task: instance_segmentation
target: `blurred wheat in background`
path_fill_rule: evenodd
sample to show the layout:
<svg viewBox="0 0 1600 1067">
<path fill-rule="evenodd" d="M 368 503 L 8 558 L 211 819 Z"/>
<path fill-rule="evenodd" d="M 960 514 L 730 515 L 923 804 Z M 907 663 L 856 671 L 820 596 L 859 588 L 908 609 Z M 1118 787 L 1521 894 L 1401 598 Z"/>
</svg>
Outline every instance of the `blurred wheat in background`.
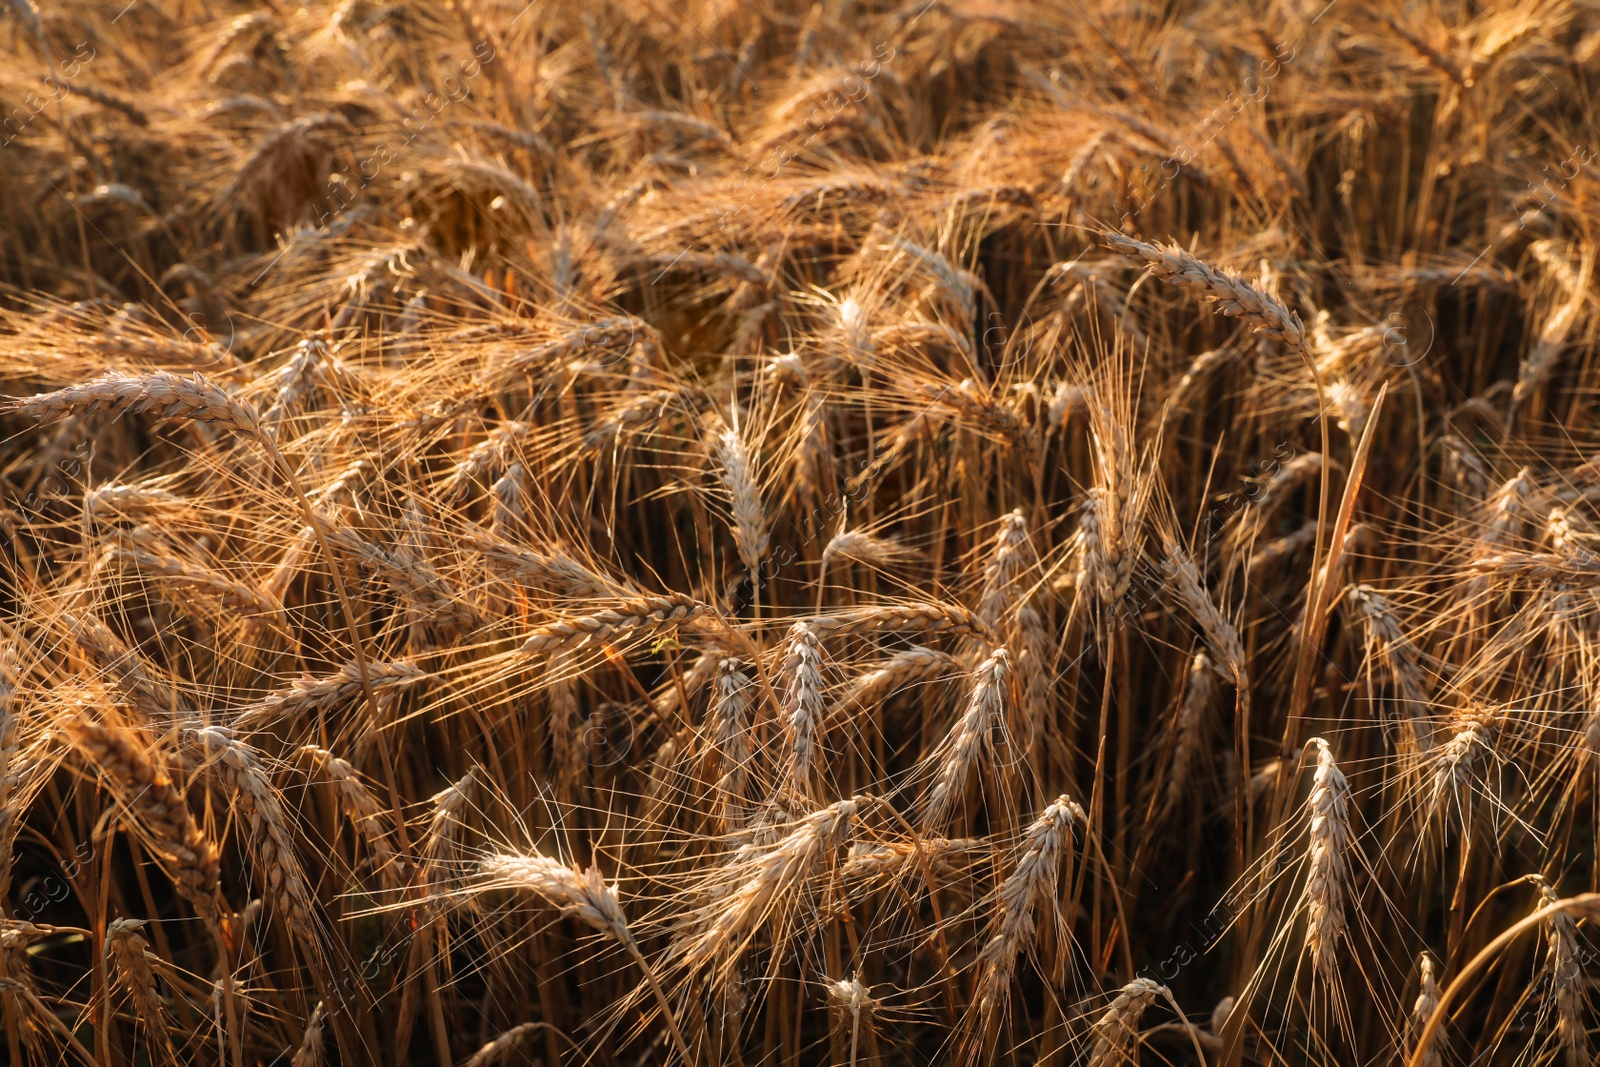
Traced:
<svg viewBox="0 0 1600 1067">
<path fill-rule="evenodd" d="M 0 20 L 0 1061 L 17 1064 L 724 1066 L 1584 1066 L 1594 1063 L 1600 874 L 1600 365 L 1596 365 L 1600 8 L 1579 0 L 1140 3 L 1136 0 L 343 0 L 8 0 Z"/>
</svg>

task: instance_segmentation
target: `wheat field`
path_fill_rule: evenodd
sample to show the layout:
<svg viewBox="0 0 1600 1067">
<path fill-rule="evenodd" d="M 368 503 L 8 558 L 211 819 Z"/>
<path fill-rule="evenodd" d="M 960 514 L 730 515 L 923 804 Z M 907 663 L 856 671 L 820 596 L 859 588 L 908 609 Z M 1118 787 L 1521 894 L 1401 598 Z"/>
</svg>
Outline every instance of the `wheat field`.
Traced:
<svg viewBox="0 0 1600 1067">
<path fill-rule="evenodd" d="M 1596 358 L 1600 11 L 1590 0 L 1063 0 L 342 0 L 8 0 L 0 26 L 0 1061 L 15 1064 L 417 1065 L 1135 1067 L 1584 1067 L 1595 1062 L 1600 908 L 1600 370 Z"/>
</svg>

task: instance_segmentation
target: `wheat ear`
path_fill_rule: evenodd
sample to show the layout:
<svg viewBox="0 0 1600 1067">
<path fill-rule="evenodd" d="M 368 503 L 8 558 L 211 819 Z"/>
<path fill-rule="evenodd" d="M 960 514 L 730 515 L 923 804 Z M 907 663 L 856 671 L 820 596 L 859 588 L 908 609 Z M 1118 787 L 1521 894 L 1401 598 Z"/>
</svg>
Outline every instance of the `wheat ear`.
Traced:
<svg viewBox="0 0 1600 1067">
<path fill-rule="evenodd" d="M 1439 1007 L 1440 991 L 1436 977 L 1434 960 L 1428 952 L 1424 951 L 1419 958 L 1420 983 L 1419 992 L 1408 1020 L 1406 1045 L 1408 1057 L 1415 1049 L 1419 1035 Z M 1437 1037 L 1423 1052 L 1420 1067 L 1443 1067 L 1443 1040 Z"/>
<path fill-rule="evenodd" d="M 118 919 L 109 924 L 106 934 L 106 951 L 115 964 L 118 978 L 128 993 L 138 1019 L 152 1043 L 162 1051 L 169 1062 L 174 1058 L 166 1010 L 157 990 L 148 944 L 139 931 L 145 924 L 144 920 Z"/>
<path fill-rule="evenodd" d="M 681 594 L 672 593 L 662 596 L 646 596 L 624 600 L 616 608 L 604 609 L 587 615 L 567 617 L 533 629 L 518 651 L 523 655 L 539 655 L 587 642 L 642 634 L 698 618 L 710 610 L 706 605 Z"/>
<path fill-rule="evenodd" d="M 1348 595 L 1350 603 L 1355 606 L 1364 625 L 1367 646 L 1376 650 L 1387 668 L 1406 710 L 1405 718 L 1416 750 L 1425 752 L 1432 748 L 1432 728 L 1426 717 L 1428 702 L 1428 688 L 1418 650 L 1402 629 L 1394 606 L 1388 599 L 1367 585 L 1356 585 Z"/>
<path fill-rule="evenodd" d="M 746 789 L 751 755 L 749 745 L 749 713 L 752 701 L 750 691 L 752 680 L 738 659 L 725 658 L 718 664 L 713 708 L 714 734 L 713 742 L 720 759 L 721 775 L 714 787 L 725 833 L 743 826 L 745 819 Z"/>
<path fill-rule="evenodd" d="M 583 873 L 549 857 L 535 853 L 528 855 L 498 854 L 485 858 L 479 865 L 479 874 L 492 884 L 517 888 L 535 893 L 570 915 L 616 941 L 627 951 L 646 978 L 686 1066 L 696 1062 L 680 1032 L 670 1004 L 630 930 L 620 904 L 616 885 L 606 885 L 598 867 L 592 865 Z"/>
<path fill-rule="evenodd" d="M 245 707 L 233 724 L 236 730 L 259 730 L 278 722 L 291 721 L 330 710 L 362 694 L 362 676 L 358 664 L 349 661 L 333 674 L 317 678 L 301 678 L 294 681 L 288 688 L 272 693 Z M 368 661 L 366 666 L 373 693 L 387 696 L 409 687 L 428 677 L 425 671 L 406 661 Z"/>
<path fill-rule="evenodd" d="M 324 1036 L 325 1007 L 323 1001 L 318 1001 L 304 1030 L 301 1041 L 291 1061 L 291 1067 L 325 1067 L 327 1061 Z"/>
<path fill-rule="evenodd" d="M 463 1067 L 498 1067 L 509 1062 L 511 1055 L 525 1039 L 548 1024 L 540 1022 L 521 1024 L 502 1033 L 488 1041 L 463 1063 Z"/>
<path fill-rule="evenodd" d="M 114 370 L 86 383 L 26 398 L 11 397 L 7 408 L 46 423 L 74 415 L 108 410 L 158 414 L 165 417 L 187 418 L 208 422 L 252 436 L 260 436 L 260 420 L 255 410 L 196 372 L 187 378 L 163 371 L 134 377 Z"/>
<path fill-rule="evenodd" d="M 920 646 L 914 646 L 900 652 L 854 680 L 841 705 L 869 710 L 875 708 L 890 696 L 909 685 L 936 678 L 961 666 L 960 660 L 950 654 Z"/>
<path fill-rule="evenodd" d="M 878 632 L 897 633 L 924 631 L 969 634 L 993 643 L 998 640 L 993 630 L 972 612 L 962 606 L 936 602 L 922 602 L 909 604 L 868 607 L 809 617 L 805 621 L 814 631 L 831 636 Z"/>
<path fill-rule="evenodd" d="M 1011 611 L 1015 600 L 1014 584 L 1022 571 L 1031 561 L 1031 548 L 1023 509 L 1018 508 L 1003 517 L 982 575 L 983 586 L 979 602 L 978 615 L 987 626 L 998 630 Z"/>
<path fill-rule="evenodd" d="M 721 469 L 720 477 L 732 500 L 732 529 L 739 557 L 747 571 L 753 575 L 757 573 L 768 548 L 768 536 L 762 503 L 748 451 L 738 431 L 730 428 L 718 435 L 712 445 Z"/>
<path fill-rule="evenodd" d="M 160 856 L 167 861 L 178 892 L 195 907 L 197 913 L 215 928 L 220 928 L 223 907 L 220 894 L 220 864 L 216 847 L 197 825 L 182 795 L 164 769 L 133 732 L 121 727 L 96 722 L 79 714 L 67 721 L 66 732 L 76 746 L 89 756 L 112 783 Z"/>
<path fill-rule="evenodd" d="M 1139 1037 L 1138 1023 L 1143 1012 L 1157 997 L 1165 992 L 1165 988 L 1148 978 L 1134 978 L 1122 988 L 1109 1007 L 1093 1025 L 1092 1030 L 1094 1040 L 1087 1063 L 1089 1067 L 1127 1067 L 1136 1062 L 1133 1053 Z"/>
<path fill-rule="evenodd" d="M 334 784 L 341 808 L 354 826 L 360 829 L 373 855 L 374 864 L 385 882 L 392 888 L 397 883 L 401 869 L 400 858 L 389 844 L 387 828 L 382 824 L 386 810 L 368 788 L 353 765 L 329 751 L 313 745 L 305 745 L 299 751 L 318 761 L 328 779 Z"/>
<path fill-rule="evenodd" d="M 784 684 L 782 715 L 789 748 L 789 786 L 795 793 L 815 799 L 817 763 L 819 758 L 818 735 L 822 725 L 824 711 L 821 645 L 813 629 L 804 622 L 794 623 L 789 633 L 782 673 Z"/>
<path fill-rule="evenodd" d="M 250 827 L 250 838 L 269 897 L 276 901 L 291 939 L 306 953 L 314 966 L 321 970 L 322 956 L 313 895 L 299 861 L 289 819 L 255 749 L 231 736 L 230 731 L 217 727 L 205 727 L 188 732 L 188 738 L 207 760 L 215 760 L 215 766 L 233 793 Z"/>
<path fill-rule="evenodd" d="M 1218 680 L 1211 659 L 1203 652 L 1197 652 L 1190 663 L 1183 695 L 1173 727 L 1173 754 L 1166 781 L 1164 810 L 1169 813 L 1177 810 L 1189 788 L 1204 745 L 1206 716 L 1216 697 Z"/>
<path fill-rule="evenodd" d="M 1217 311 L 1226 316 L 1239 317 L 1259 333 L 1281 341 L 1297 351 L 1306 352 L 1306 336 L 1300 318 L 1280 300 L 1232 274 L 1213 267 L 1176 245 L 1161 246 L 1140 241 L 1115 232 L 1103 232 L 1100 239 L 1111 249 L 1142 262 L 1151 273 L 1217 302 Z"/>
<path fill-rule="evenodd" d="M 1330 746 L 1320 737 L 1309 741 L 1318 748 L 1318 762 L 1308 803 L 1310 819 L 1310 840 L 1309 867 L 1305 892 L 1308 912 L 1305 945 L 1311 955 L 1313 973 L 1326 983 L 1336 982 L 1338 977 L 1337 947 L 1348 939 L 1345 905 L 1350 887 L 1351 866 L 1348 854 L 1352 841 L 1349 819 L 1349 785 L 1334 760 Z"/>
<path fill-rule="evenodd" d="M 879 1001 L 871 997 L 868 987 L 861 982 L 859 975 L 827 984 L 830 1012 L 838 1018 L 834 1031 L 837 1035 L 843 1027 L 840 1023 L 848 1020 L 849 1037 L 848 1060 L 849 1067 L 856 1067 L 859 1049 L 864 1045 L 868 1061 L 875 1062 L 877 1058 L 877 1044 L 874 1017 Z"/>
<path fill-rule="evenodd" d="M 565 553 L 546 553 L 511 544 L 498 537 L 475 530 L 468 530 L 457 537 L 461 546 L 482 555 L 487 566 L 504 580 L 515 583 L 524 583 L 540 590 L 547 590 L 565 596 L 588 598 L 626 597 L 633 594 L 624 583 L 608 577 L 578 562 Z"/>
<path fill-rule="evenodd" d="M 694 971 L 720 956 L 735 960 L 758 925 L 764 920 L 776 904 L 808 880 L 816 867 L 833 855 L 855 816 L 860 799 L 851 797 L 820 809 L 803 818 L 799 825 L 753 861 L 754 870 L 728 897 L 717 902 L 710 914 L 710 920 L 683 948 L 685 966 Z"/>
<path fill-rule="evenodd" d="M 1566 1055 L 1567 1067 L 1591 1067 L 1587 1030 L 1584 1021 L 1587 1000 L 1576 921 L 1571 914 L 1559 909 L 1551 912 L 1546 922 L 1546 963 L 1554 996 L 1556 1020 L 1556 1036 Z M 1558 896 L 1545 880 L 1539 879 L 1542 909 L 1558 902 Z"/>
<path fill-rule="evenodd" d="M 952 729 L 943 747 L 945 754 L 925 807 L 924 826 L 930 833 L 939 833 L 945 829 L 962 797 L 968 777 L 981 752 L 989 743 L 990 732 L 1005 714 L 1005 697 L 1010 671 L 1010 659 L 1006 649 L 998 648 L 975 670 L 973 690 L 965 713 Z"/>
<path fill-rule="evenodd" d="M 1245 650 L 1233 621 L 1222 613 L 1204 586 L 1198 568 L 1186 550 L 1174 540 L 1169 539 L 1166 547 L 1167 553 L 1166 570 L 1179 602 L 1199 625 L 1214 660 L 1240 690 L 1248 687 Z"/>
<path fill-rule="evenodd" d="M 1080 807 L 1064 794 L 1046 808 L 1024 834 L 1022 856 L 999 890 L 998 913 L 992 924 L 992 933 L 979 953 L 982 969 L 974 995 L 974 1004 L 982 1022 L 981 1031 L 987 1039 L 992 1037 L 992 1027 L 1008 1001 L 1017 955 L 1032 944 L 1035 927 L 1033 915 L 1036 907 L 1055 900 L 1063 843 L 1067 841 L 1074 825 L 1083 826 L 1088 820 Z"/>
</svg>

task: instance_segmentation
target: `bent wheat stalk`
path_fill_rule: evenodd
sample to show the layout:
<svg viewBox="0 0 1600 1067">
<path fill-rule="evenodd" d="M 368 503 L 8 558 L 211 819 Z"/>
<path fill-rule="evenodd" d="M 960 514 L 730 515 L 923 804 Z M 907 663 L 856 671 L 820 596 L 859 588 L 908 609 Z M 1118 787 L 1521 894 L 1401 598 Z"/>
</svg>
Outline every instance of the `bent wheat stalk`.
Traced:
<svg viewBox="0 0 1600 1067">
<path fill-rule="evenodd" d="M 1546 923 L 1556 915 L 1580 917 L 1592 922 L 1600 919 L 1600 893 L 1585 893 L 1577 896 L 1549 901 L 1533 913 L 1515 923 L 1493 939 L 1466 963 L 1440 995 L 1420 1034 L 1405 1067 L 1425 1067 L 1431 1047 L 1448 1016 L 1449 1007 L 1471 979 L 1523 933 Z"/>
</svg>

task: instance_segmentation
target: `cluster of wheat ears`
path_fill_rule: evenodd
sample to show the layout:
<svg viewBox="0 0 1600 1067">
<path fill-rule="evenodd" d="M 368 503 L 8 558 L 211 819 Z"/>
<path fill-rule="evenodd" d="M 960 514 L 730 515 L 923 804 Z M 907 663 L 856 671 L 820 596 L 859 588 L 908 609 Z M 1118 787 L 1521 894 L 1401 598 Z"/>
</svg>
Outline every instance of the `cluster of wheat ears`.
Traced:
<svg viewBox="0 0 1600 1067">
<path fill-rule="evenodd" d="M 1600 11 L 1573 0 L 1138 3 L 1113 0 L 351 0 L 295 6 L 270 0 L 10 0 L 0 24 L 0 918 L 0 1059 L 15 1064 L 409 1065 L 1313 1065 L 1592 1064 L 1600 783 L 1600 459 L 1595 150 Z"/>
</svg>

